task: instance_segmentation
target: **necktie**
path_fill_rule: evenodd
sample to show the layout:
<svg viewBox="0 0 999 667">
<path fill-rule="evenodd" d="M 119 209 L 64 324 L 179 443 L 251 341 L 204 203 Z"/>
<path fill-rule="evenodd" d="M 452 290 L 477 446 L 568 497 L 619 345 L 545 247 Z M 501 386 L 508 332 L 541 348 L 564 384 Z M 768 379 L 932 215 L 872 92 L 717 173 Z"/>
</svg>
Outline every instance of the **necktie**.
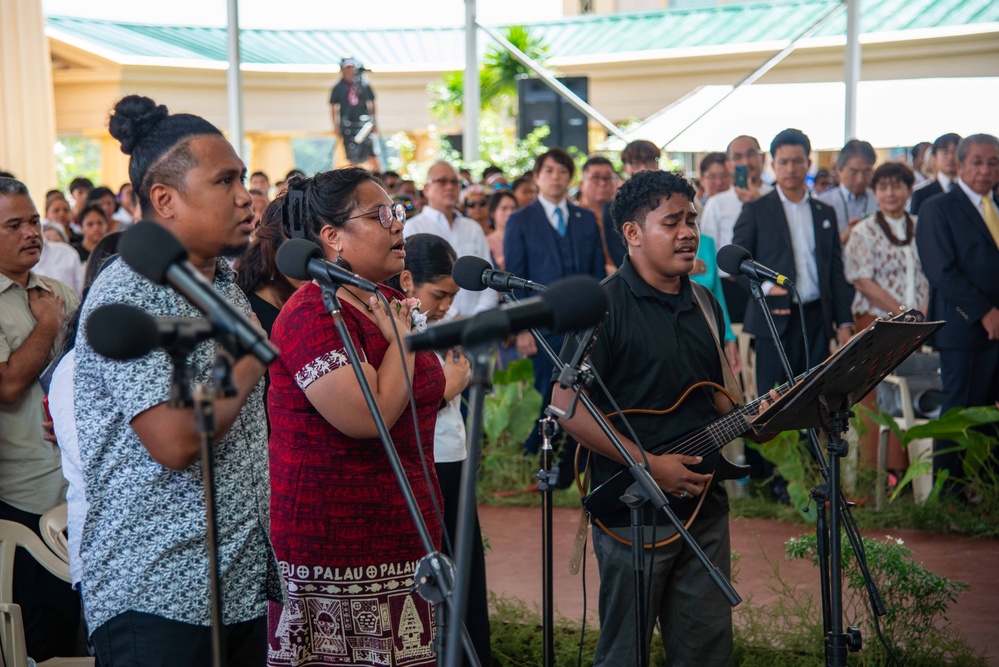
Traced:
<svg viewBox="0 0 999 667">
<path fill-rule="evenodd" d="M 995 204 L 991 197 L 987 195 L 982 198 L 981 202 L 986 224 L 995 242 L 999 247 L 999 213 L 997 213 Z"/>
<path fill-rule="evenodd" d="M 554 211 L 557 223 L 557 230 L 560 236 L 565 237 L 567 231 L 567 227 L 565 219 L 562 211 L 560 208 L 556 207 Z"/>
</svg>

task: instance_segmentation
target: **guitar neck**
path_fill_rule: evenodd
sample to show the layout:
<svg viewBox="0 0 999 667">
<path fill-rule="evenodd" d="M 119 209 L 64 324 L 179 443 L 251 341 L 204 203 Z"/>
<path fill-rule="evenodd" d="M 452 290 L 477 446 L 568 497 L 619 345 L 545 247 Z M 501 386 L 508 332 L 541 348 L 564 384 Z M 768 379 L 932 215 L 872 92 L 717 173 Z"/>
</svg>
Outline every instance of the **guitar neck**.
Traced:
<svg viewBox="0 0 999 667">
<path fill-rule="evenodd" d="M 735 407 L 732 411 L 677 441 L 670 443 L 663 451 L 654 453 L 683 454 L 694 456 L 704 456 L 717 450 L 735 438 L 744 434 L 751 429 L 749 419 L 759 413 L 760 407 L 763 401 L 773 401 L 768 393 L 745 405 Z M 795 378 L 794 382 L 785 383 L 774 390 L 779 397 L 784 395 L 807 374 L 803 374 Z"/>
</svg>

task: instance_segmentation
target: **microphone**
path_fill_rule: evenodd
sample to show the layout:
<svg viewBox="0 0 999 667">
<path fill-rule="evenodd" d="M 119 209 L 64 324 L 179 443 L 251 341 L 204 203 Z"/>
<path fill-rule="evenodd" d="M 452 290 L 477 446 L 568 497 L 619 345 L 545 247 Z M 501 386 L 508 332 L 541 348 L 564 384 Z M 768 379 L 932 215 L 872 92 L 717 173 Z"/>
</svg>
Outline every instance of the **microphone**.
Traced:
<svg viewBox="0 0 999 667">
<path fill-rule="evenodd" d="M 426 331 L 411 335 L 406 338 L 409 349 L 415 351 L 430 349 L 445 349 L 462 344 L 466 332 L 474 331 L 480 338 L 483 323 L 496 323 L 493 339 L 498 341 L 513 333 L 536 327 L 550 327 L 557 332 L 577 331 L 596 324 L 604 318 L 608 304 L 606 293 L 595 278 L 583 274 L 558 281 L 549 289 L 539 296 L 526 299 L 514 305 L 509 304 L 479 314 L 469 318 L 454 320 L 440 325 L 429 327 Z"/>
<path fill-rule="evenodd" d="M 321 282 L 354 286 L 362 290 L 374 292 L 378 289 L 376 284 L 346 270 L 334 263 L 326 260 L 321 248 L 314 243 L 304 239 L 292 239 L 284 242 L 277 251 L 276 259 L 279 270 L 285 275 L 296 280 L 306 280 L 315 279 Z"/>
<path fill-rule="evenodd" d="M 267 341 L 265 333 L 252 324 L 249 319 L 224 298 L 203 275 L 187 261 L 188 253 L 181 243 L 163 226 L 154 222 L 144 221 L 139 223 L 122 236 L 118 249 L 123 260 L 135 271 L 152 282 L 161 285 L 170 285 L 200 310 L 219 333 L 227 334 L 220 339 L 229 351 L 237 355 L 248 352 L 266 365 L 275 360 L 279 352 Z"/>
<path fill-rule="evenodd" d="M 459 287 L 471 291 L 480 291 L 489 288 L 499 292 L 509 292 L 515 289 L 536 292 L 542 292 L 546 290 L 546 286 L 521 278 L 507 272 L 493 270 L 489 262 L 477 256 L 471 255 L 458 258 L 454 265 L 452 272 L 452 278 Z"/>
<path fill-rule="evenodd" d="M 750 252 L 741 246 L 735 245 L 728 245 L 721 248 L 717 254 L 717 266 L 730 275 L 743 274 L 757 280 L 768 280 L 782 286 L 793 287 L 793 282 L 785 276 L 754 261 Z"/>
<path fill-rule="evenodd" d="M 92 348 L 103 357 L 123 361 L 143 357 L 158 346 L 168 350 L 183 346 L 190 349 L 199 342 L 212 338 L 217 333 L 212 324 L 204 319 L 186 318 L 154 318 L 141 309 L 124 304 L 117 303 L 102 306 L 94 310 L 87 320 L 87 339 Z"/>
</svg>

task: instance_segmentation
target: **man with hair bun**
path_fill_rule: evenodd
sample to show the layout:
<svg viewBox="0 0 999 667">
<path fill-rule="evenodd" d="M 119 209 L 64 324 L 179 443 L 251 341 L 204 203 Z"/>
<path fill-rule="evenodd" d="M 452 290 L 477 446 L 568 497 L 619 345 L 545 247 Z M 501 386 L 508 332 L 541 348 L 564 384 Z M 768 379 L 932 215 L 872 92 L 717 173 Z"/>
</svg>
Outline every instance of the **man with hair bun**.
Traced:
<svg viewBox="0 0 999 667">
<path fill-rule="evenodd" d="M 76 419 L 88 507 L 81 541 L 82 587 L 86 620 L 101 665 L 208 665 L 212 662 L 206 518 L 199 440 L 192 408 L 170 408 L 172 363 L 161 348 L 132 361 L 111 361 L 98 355 L 86 339 L 87 318 L 98 306 L 123 302 L 155 316 L 202 318 L 201 313 L 173 288 L 153 284 L 133 271 L 124 261 L 114 261 L 96 280 L 83 306 L 76 344 Z M 129 174 L 145 218 L 167 228 L 189 252 L 189 261 L 226 300 L 249 317 L 250 307 L 224 257 L 246 249 L 253 226 L 250 195 L 243 184 L 247 169 L 219 130 L 206 120 L 191 114 L 172 114 L 149 98 L 133 95 L 117 102 L 108 127 L 130 159 Z M 280 574 L 269 540 L 269 486 L 267 428 L 263 407 L 263 364 L 247 355 L 232 365 L 235 396 L 215 400 L 217 430 L 212 448 L 215 486 L 224 646 L 228 665 L 262 665 L 265 661 L 267 600 L 281 600 Z M 206 340 L 188 358 L 197 382 L 210 382 L 217 343 Z"/>
</svg>

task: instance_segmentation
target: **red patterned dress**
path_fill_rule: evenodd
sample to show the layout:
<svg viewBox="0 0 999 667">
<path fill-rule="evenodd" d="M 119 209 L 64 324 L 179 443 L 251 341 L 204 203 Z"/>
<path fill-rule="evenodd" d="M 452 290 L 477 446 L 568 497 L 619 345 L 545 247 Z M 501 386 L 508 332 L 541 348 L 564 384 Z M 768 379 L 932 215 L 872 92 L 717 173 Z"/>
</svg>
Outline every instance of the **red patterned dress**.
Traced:
<svg viewBox="0 0 999 667">
<path fill-rule="evenodd" d="M 282 354 L 271 367 L 268 406 L 270 424 L 271 538 L 288 590 L 288 605 L 269 604 L 269 665 L 433 665 L 436 659 L 431 648 L 435 626 L 432 606 L 410 590 L 416 563 L 425 553 L 379 439 L 357 440 L 337 431 L 307 399 L 303 389 L 323 375 L 349 363 L 342 341 L 322 303 L 320 288 L 310 283 L 298 290 L 283 308 L 274 325 L 271 339 Z M 431 498 L 440 494 L 433 462 L 433 433 L 446 381 L 437 357 L 429 351 L 417 353 L 413 385 L 421 441 L 431 477 L 428 483 L 417 445 L 409 406 L 389 430 L 431 534 L 439 544 L 441 529 Z M 361 358 L 379 368 L 389 345 L 373 321 L 349 304 L 343 303 L 344 320 Z M 382 291 L 390 299 L 403 296 L 383 286 Z"/>
</svg>

